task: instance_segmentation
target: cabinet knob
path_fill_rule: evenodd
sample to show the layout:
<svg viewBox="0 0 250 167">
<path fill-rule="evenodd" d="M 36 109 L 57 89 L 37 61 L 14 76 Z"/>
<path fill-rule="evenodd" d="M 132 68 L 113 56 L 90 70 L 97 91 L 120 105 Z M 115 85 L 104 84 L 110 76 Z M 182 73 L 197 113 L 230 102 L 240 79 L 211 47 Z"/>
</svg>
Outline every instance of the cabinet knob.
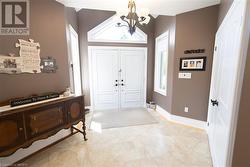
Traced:
<svg viewBox="0 0 250 167">
<path fill-rule="evenodd" d="M 23 131 L 23 128 L 21 127 L 20 126 L 19 131 Z"/>
</svg>

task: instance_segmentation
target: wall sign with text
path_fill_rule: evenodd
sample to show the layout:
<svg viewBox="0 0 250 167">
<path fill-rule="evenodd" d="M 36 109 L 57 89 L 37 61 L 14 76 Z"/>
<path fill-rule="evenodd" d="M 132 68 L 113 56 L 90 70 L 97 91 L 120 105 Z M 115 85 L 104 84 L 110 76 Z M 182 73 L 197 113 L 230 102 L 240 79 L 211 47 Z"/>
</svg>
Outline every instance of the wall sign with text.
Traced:
<svg viewBox="0 0 250 167">
<path fill-rule="evenodd" d="M 192 54 L 205 53 L 205 49 L 194 49 L 196 50 L 192 49 L 194 50 L 186 50 L 185 49 L 184 54 Z"/>
</svg>

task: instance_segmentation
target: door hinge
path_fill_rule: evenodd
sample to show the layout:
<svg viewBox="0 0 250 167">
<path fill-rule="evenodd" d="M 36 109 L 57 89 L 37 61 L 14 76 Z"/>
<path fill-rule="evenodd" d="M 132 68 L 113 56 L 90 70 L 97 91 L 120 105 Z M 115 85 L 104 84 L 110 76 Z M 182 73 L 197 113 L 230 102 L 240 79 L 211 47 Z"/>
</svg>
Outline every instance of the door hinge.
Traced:
<svg viewBox="0 0 250 167">
<path fill-rule="evenodd" d="M 217 51 L 217 47 L 216 45 L 214 50 Z"/>
<path fill-rule="evenodd" d="M 207 122 L 207 126 L 209 126 L 209 122 Z"/>
</svg>

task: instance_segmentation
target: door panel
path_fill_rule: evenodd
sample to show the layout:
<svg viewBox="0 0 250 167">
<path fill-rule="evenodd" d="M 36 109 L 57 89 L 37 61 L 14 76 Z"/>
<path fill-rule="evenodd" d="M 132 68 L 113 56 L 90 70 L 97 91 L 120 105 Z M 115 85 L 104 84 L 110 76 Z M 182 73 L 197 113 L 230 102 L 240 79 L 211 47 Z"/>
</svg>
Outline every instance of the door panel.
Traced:
<svg viewBox="0 0 250 167">
<path fill-rule="evenodd" d="M 143 107 L 144 99 L 144 82 L 145 78 L 144 74 L 145 68 L 144 70 L 145 64 L 145 52 L 142 50 L 121 50 L 121 70 L 122 68 L 121 77 L 121 83 L 125 85 L 121 86 L 121 108 L 134 107 Z"/>
<path fill-rule="evenodd" d="M 13 115 L 2 117 L 1 116 L 0 123 L 0 151 L 4 151 L 6 150 L 22 144 L 24 142 L 25 138 L 24 128 L 23 125 L 22 114 L 11 114 Z"/>
<path fill-rule="evenodd" d="M 69 123 L 75 123 L 80 121 L 78 120 L 83 120 L 84 118 L 84 113 L 85 115 L 84 108 L 84 98 L 80 97 L 73 99 L 69 101 L 66 103 L 67 117 L 68 120 L 66 121 Z"/>
<path fill-rule="evenodd" d="M 242 18 L 244 9 L 244 1 L 234 1 L 233 7 L 230 10 L 218 31 L 216 35 L 216 50 L 214 56 L 213 71 L 211 85 L 210 96 L 210 100 L 217 100 L 219 105 L 213 105 L 209 101 L 209 119 L 208 117 L 209 125 L 208 132 L 209 138 L 209 142 L 212 155 L 213 163 L 214 167 L 226 167 L 229 154 L 229 142 L 232 118 L 233 111 L 233 106 L 235 95 L 238 66 L 240 59 L 240 48 L 243 20 Z"/>
<path fill-rule="evenodd" d="M 93 90 L 94 108 L 97 109 L 105 109 L 118 108 L 118 51 L 114 49 L 94 49 L 91 56 L 92 62 L 93 80 L 94 92 Z"/>
</svg>

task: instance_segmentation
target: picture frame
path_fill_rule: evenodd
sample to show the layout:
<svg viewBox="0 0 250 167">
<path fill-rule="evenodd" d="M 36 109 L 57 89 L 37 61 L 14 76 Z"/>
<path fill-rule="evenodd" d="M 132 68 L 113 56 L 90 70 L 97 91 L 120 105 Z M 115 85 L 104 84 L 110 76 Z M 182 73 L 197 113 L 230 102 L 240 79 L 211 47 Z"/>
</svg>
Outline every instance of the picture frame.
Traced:
<svg viewBox="0 0 250 167">
<path fill-rule="evenodd" d="M 53 59 L 52 57 L 49 57 L 45 58 L 41 58 L 41 69 L 42 73 L 55 73 L 58 68 L 56 63 L 56 59 Z"/>
<path fill-rule="evenodd" d="M 206 57 L 188 57 L 184 58 L 180 58 L 180 65 L 179 70 L 182 71 L 205 71 L 206 69 Z"/>
</svg>

